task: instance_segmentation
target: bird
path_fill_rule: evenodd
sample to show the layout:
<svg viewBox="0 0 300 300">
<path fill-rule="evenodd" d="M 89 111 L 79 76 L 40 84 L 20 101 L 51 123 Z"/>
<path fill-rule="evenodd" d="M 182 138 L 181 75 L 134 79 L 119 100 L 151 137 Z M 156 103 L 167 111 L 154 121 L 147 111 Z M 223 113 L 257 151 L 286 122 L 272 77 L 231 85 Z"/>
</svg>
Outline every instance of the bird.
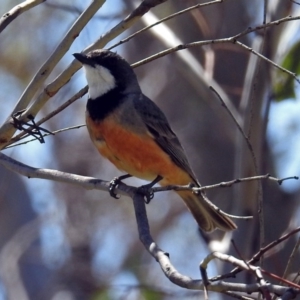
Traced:
<svg viewBox="0 0 300 300">
<path fill-rule="evenodd" d="M 88 99 L 86 107 L 86 124 L 91 139 L 100 154 L 106 158 L 120 170 L 128 174 L 119 177 L 115 184 L 128 177 L 132 176 L 151 182 L 144 186 L 146 191 L 158 183 L 162 186 L 173 185 L 186 185 L 190 184 L 196 187 L 201 187 L 191 167 L 183 148 L 177 136 L 171 128 L 165 115 L 159 107 L 142 92 L 137 77 L 129 63 L 122 57 L 116 53 L 105 49 L 98 49 L 85 53 L 74 53 L 73 56 L 82 64 L 88 85 Z M 175 191 L 183 200 L 201 229 L 205 232 L 210 232 L 218 228 L 224 231 L 230 231 L 236 229 L 236 225 L 228 215 L 211 202 L 203 191 L 195 193 L 189 190 Z M 153 197 L 148 195 L 148 202 Z"/>
</svg>

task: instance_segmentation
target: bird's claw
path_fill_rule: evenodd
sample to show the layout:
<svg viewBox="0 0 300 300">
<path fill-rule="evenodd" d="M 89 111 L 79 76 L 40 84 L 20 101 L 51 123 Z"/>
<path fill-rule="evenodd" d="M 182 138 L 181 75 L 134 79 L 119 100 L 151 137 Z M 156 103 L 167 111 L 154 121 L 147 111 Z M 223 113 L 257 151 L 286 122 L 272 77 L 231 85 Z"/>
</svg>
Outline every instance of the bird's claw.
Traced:
<svg viewBox="0 0 300 300">
<path fill-rule="evenodd" d="M 153 188 L 146 185 L 144 185 L 138 188 L 138 193 L 142 195 L 143 195 L 145 203 L 147 204 L 151 203 L 150 202 L 154 197 L 154 193 L 152 189 Z"/>
<path fill-rule="evenodd" d="M 121 181 L 119 177 L 117 177 L 113 178 L 110 182 L 109 187 L 109 192 L 110 196 L 116 199 L 117 199 L 121 198 L 115 193 L 115 189 Z"/>
<path fill-rule="evenodd" d="M 157 177 L 151 182 L 149 184 L 143 185 L 137 189 L 137 192 L 143 195 L 145 203 L 147 204 L 151 203 L 150 202 L 154 197 L 154 193 L 152 187 L 162 179 L 163 177 L 159 175 L 157 175 Z"/>
<path fill-rule="evenodd" d="M 109 190 L 110 196 L 116 199 L 117 199 L 121 198 L 115 193 L 115 189 L 122 181 L 122 180 L 132 177 L 132 175 L 128 174 L 124 174 L 126 175 L 122 175 L 118 177 L 113 178 L 110 182 L 109 186 Z"/>
</svg>

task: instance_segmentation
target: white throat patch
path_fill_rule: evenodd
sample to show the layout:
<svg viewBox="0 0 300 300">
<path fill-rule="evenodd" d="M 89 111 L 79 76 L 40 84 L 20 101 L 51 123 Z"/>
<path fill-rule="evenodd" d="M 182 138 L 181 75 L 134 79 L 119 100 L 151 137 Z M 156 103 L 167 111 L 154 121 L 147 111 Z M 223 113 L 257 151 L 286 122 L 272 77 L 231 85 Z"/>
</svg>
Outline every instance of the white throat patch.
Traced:
<svg viewBox="0 0 300 300">
<path fill-rule="evenodd" d="M 115 79 L 108 69 L 99 65 L 93 67 L 84 64 L 83 66 L 88 84 L 89 87 L 89 91 L 88 91 L 90 99 L 95 99 L 103 95 L 112 89 L 116 86 Z"/>
</svg>

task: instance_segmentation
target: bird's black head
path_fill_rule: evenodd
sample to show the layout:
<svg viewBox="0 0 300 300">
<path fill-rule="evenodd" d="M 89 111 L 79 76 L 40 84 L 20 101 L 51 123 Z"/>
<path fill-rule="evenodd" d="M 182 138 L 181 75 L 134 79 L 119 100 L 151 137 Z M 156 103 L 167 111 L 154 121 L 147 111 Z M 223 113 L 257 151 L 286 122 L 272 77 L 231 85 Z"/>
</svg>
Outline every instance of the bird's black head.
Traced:
<svg viewBox="0 0 300 300">
<path fill-rule="evenodd" d="M 128 62 L 116 53 L 102 49 L 92 51 L 86 54 L 82 53 L 77 53 L 73 54 L 76 59 L 82 63 L 84 68 L 89 87 L 89 94 L 92 99 L 99 97 L 111 90 L 117 87 L 122 92 L 138 92 L 140 89 L 136 76 Z"/>
</svg>

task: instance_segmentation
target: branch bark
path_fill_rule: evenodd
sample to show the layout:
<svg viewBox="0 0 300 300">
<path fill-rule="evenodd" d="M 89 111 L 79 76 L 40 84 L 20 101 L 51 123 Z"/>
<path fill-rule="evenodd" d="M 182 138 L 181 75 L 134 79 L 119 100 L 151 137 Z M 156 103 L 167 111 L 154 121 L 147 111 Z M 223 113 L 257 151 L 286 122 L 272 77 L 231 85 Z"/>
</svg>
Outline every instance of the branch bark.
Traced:
<svg viewBox="0 0 300 300">
<path fill-rule="evenodd" d="M 13 21 L 19 16 L 23 13 L 32 8 L 46 1 L 47 0 L 28 0 L 19 4 L 14 7 L 9 11 L 2 16 L 0 20 L 0 33 Z"/>
<path fill-rule="evenodd" d="M 179 286 L 189 289 L 198 290 L 202 290 L 206 289 L 212 291 L 220 292 L 235 291 L 249 293 L 259 292 L 261 290 L 262 286 L 258 284 L 252 285 L 254 284 L 229 283 L 221 282 L 204 285 L 202 280 L 189 277 L 178 272 L 171 262 L 168 254 L 161 249 L 159 247 L 153 239 L 151 235 L 143 195 L 139 194 L 137 188 L 120 183 L 116 191 L 118 193 L 131 197 L 133 201 L 139 235 L 141 241 L 146 249 L 159 264 L 164 274 L 170 281 Z M 95 189 L 109 192 L 109 182 L 94 178 L 82 176 L 50 169 L 43 169 L 31 167 L 15 160 L 1 153 L 0 154 L 0 164 L 12 171 L 20 174 L 29 178 L 35 178 L 46 179 L 76 185 L 88 189 Z M 268 291 L 274 293 L 282 295 L 290 288 L 277 285 L 268 285 Z M 229 256 L 221 254 L 217 258 L 225 258 Z M 300 291 L 293 289 L 294 293 L 298 294 Z"/>
<path fill-rule="evenodd" d="M 59 61 L 67 51 L 76 37 L 77 37 L 90 19 L 98 10 L 100 6 L 104 3 L 104 0 L 94 0 L 88 8 L 81 15 L 68 32 L 54 52 L 37 73 L 21 97 L 14 109 L 12 114 L 26 108 L 38 89 Z M 51 83 L 46 86 L 31 106 L 19 117 L 23 121 L 28 119 L 28 116 L 35 117 L 36 115 L 49 99 L 59 91 L 81 67 L 80 63 L 74 59 L 72 63 Z M 152 8 L 166 1 L 167 0 L 144 0 L 134 11 L 121 22 L 104 35 L 99 38 L 96 42 L 84 50 L 86 52 L 98 48 L 102 48 L 111 40 L 116 37 L 136 23 L 140 18 Z M 16 130 L 11 123 L 10 116 L 0 129 L 0 149 L 2 149 L 6 146 Z"/>
</svg>

